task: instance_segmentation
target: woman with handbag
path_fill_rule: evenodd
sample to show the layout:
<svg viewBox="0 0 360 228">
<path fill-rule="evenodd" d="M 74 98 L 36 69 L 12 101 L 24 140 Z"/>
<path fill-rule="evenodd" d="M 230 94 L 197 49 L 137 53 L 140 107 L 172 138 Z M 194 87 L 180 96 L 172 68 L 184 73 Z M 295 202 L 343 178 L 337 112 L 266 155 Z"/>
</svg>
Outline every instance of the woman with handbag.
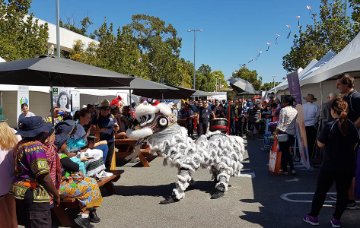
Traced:
<svg viewBox="0 0 360 228">
<path fill-rule="evenodd" d="M 295 171 L 292 157 L 290 153 L 290 147 L 294 144 L 295 136 L 295 128 L 297 113 L 297 109 L 293 108 L 293 104 L 294 100 L 292 96 L 286 95 L 283 99 L 282 103 L 282 107 L 283 107 L 280 111 L 279 119 L 277 127 L 274 133 L 274 137 L 278 139 L 280 151 L 282 152 L 281 162 L 282 172 L 280 173 L 287 174 L 288 172 L 288 165 L 291 167 L 289 173 L 292 175 L 296 175 L 296 171 Z"/>
</svg>

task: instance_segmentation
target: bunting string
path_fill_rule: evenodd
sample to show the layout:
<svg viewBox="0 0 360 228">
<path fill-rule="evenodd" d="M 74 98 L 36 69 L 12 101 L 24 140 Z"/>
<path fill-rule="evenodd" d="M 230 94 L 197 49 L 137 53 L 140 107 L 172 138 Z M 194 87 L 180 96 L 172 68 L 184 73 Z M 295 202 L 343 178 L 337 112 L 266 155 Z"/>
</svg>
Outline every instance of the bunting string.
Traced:
<svg viewBox="0 0 360 228">
<path fill-rule="evenodd" d="M 248 62 L 240 65 L 241 67 L 245 67 L 246 65 L 258 60 L 261 56 L 263 53 L 263 51 L 259 49 L 255 57 L 251 58 Z M 289 39 L 292 34 L 291 24 L 286 24 L 285 26 L 287 29 L 286 39 Z M 273 44 L 278 46 L 281 35 L 279 33 L 275 33 L 275 37 L 273 41 Z M 266 47 L 265 52 L 270 52 L 271 47 L 272 43 L 269 41 L 266 42 Z M 296 17 L 297 22 L 297 26 L 300 30 L 301 26 L 301 21 L 300 23 L 301 16 L 299 15 L 297 16 Z M 312 9 L 311 5 L 306 5 L 306 10 L 309 11 L 309 12 L 310 17 L 312 13 Z"/>
</svg>

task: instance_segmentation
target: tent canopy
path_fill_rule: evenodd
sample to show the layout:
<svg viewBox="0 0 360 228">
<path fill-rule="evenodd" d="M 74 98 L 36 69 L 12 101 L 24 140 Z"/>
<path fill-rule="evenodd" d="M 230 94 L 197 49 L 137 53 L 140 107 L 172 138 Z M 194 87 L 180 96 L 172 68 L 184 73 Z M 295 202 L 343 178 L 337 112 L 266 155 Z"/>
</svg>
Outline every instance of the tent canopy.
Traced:
<svg viewBox="0 0 360 228">
<path fill-rule="evenodd" d="M 301 81 L 300 82 L 300 86 L 308 84 L 317 83 L 327 80 L 342 73 L 351 72 L 353 76 L 360 76 L 360 32 L 344 49 L 335 56 L 328 62 L 317 70 L 313 72 Z"/>
<path fill-rule="evenodd" d="M 176 86 L 170 86 L 173 87 L 177 90 L 172 89 L 162 90 L 156 90 L 158 91 L 153 90 L 135 89 L 133 90 L 133 94 L 149 98 L 160 99 L 183 99 L 191 97 L 192 94 L 195 93 L 195 90 L 185 88 Z"/>
<path fill-rule="evenodd" d="M 212 93 L 199 90 L 196 90 L 196 92 L 192 94 L 192 97 L 205 97 L 213 95 Z"/>
<path fill-rule="evenodd" d="M 0 84 L 28 85 L 35 86 L 50 86 L 73 87 L 91 87 L 128 86 L 133 77 L 128 76 L 104 69 L 85 64 L 67 59 L 42 56 L 44 57 L 0 63 Z"/>
<path fill-rule="evenodd" d="M 112 87 L 114 86 L 108 87 L 98 87 L 98 89 L 102 89 L 119 90 L 130 90 L 134 89 L 149 90 L 153 90 L 154 92 L 170 90 L 178 90 L 177 88 L 159 83 L 148 80 L 141 78 L 137 77 L 133 77 L 133 79 L 130 83 L 129 86 L 124 86 Z M 83 88 L 77 88 L 80 89 L 85 89 Z"/>
</svg>

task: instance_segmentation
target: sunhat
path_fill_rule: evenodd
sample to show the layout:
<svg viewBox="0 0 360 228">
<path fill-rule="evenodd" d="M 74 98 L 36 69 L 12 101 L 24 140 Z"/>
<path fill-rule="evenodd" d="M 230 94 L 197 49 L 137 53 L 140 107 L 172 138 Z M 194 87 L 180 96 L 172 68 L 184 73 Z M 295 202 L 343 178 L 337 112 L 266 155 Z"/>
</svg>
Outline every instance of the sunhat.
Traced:
<svg viewBox="0 0 360 228">
<path fill-rule="evenodd" d="M 316 98 L 315 97 L 313 94 L 307 94 L 307 96 L 302 98 L 307 99 L 308 97 L 311 101 L 315 101 L 318 99 Z"/>
<path fill-rule="evenodd" d="M 38 135 L 43 132 L 50 132 L 52 128 L 52 126 L 50 123 L 46 123 L 40 116 L 33 116 L 31 117 L 27 117 L 20 120 L 18 126 L 19 129 L 16 134 L 20 135 L 24 138 L 34 137 Z"/>
<path fill-rule="evenodd" d="M 111 109 L 110 103 L 109 100 L 105 99 L 100 103 L 100 104 L 99 108 L 102 109 Z"/>
</svg>

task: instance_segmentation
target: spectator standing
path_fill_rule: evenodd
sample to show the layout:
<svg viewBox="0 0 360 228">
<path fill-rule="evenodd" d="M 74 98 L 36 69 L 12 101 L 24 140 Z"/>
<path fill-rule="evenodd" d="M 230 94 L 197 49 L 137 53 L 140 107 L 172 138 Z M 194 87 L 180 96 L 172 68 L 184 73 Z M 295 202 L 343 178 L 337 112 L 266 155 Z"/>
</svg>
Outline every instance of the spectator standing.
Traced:
<svg viewBox="0 0 360 228">
<path fill-rule="evenodd" d="M 16 206 L 18 221 L 26 227 L 51 227 L 52 223 L 51 221 L 50 202 L 51 194 L 57 206 L 59 205 L 60 201 L 59 193 L 55 187 L 50 176 L 50 172 L 47 160 L 44 144 L 40 141 L 43 137 L 43 133 L 49 133 L 53 125 L 44 122 L 40 116 L 34 116 L 32 117 L 24 118 L 19 123 L 19 130 L 17 134 L 21 135 L 22 139 L 18 144 L 15 152 L 16 156 L 15 161 L 15 179 L 13 183 L 11 191 L 16 199 Z"/>
<path fill-rule="evenodd" d="M 304 116 L 304 120 L 308 147 L 309 157 L 312 158 L 314 157 L 314 150 L 316 138 L 317 130 L 316 126 L 317 124 L 319 114 L 319 110 L 318 106 L 313 103 L 317 100 L 312 93 L 303 98 L 307 101 L 304 105 L 303 103 Z"/>
<path fill-rule="evenodd" d="M 192 138 L 193 138 L 193 132 L 194 128 L 193 119 L 194 114 L 192 110 L 189 105 L 189 103 L 185 102 L 184 106 L 180 111 L 180 118 L 186 120 L 186 127 L 188 131 L 188 136 Z"/>
<path fill-rule="evenodd" d="M 230 124 L 230 135 L 236 135 L 236 106 L 232 100 L 229 100 L 229 104 L 230 108 L 229 112 Z"/>
<path fill-rule="evenodd" d="M 1 131 L 0 140 L 0 202 L 0 227 L 6 227 L 13 228 L 18 227 L 17 224 L 16 212 L 15 201 L 13 197 L 9 193 L 10 188 L 13 180 L 14 174 L 14 159 L 13 148 L 17 145 L 18 141 L 13 130 L 9 126 L 6 121 L 6 118 L 2 114 L 2 109 L 0 106 L 0 133 Z"/>
<path fill-rule="evenodd" d="M 341 98 L 336 98 L 331 105 L 331 115 L 336 120 L 326 124 L 319 135 L 317 143 L 320 148 L 325 148 L 325 158 L 320 170 L 318 178 L 316 190 L 312 202 L 311 212 L 303 218 L 304 221 L 312 225 L 319 225 L 318 216 L 326 197 L 326 194 L 335 181 L 337 191 L 337 200 L 334 214 L 330 221 L 333 227 L 340 227 L 340 219 L 347 206 L 348 200 L 348 192 L 355 170 L 355 162 L 356 152 L 354 148 L 358 141 L 359 136 L 356 128 L 352 122 L 347 118 L 348 114 L 348 103 Z"/>
<path fill-rule="evenodd" d="M 353 122 L 358 131 L 360 130 L 360 93 L 355 90 L 354 87 L 355 86 L 354 82 L 354 78 L 353 78 L 347 74 L 344 74 L 339 76 L 336 86 L 340 93 L 341 94 L 342 94 L 344 99 L 348 104 L 349 109 L 348 114 L 348 119 Z M 351 186 L 349 190 L 349 200 L 347 208 L 350 209 L 357 209 L 359 208 L 356 203 L 355 200 L 355 172 L 354 172 Z"/>
<path fill-rule="evenodd" d="M 202 105 L 199 108 L 199 124 L 198 126 L 199 130 L 199 134 L 198 136 L 202 135 L 207 133 L 207 131 L 209 124 L 210 117 L 211 111 L 209 110 L 207 101 L 202 101 Z"/>
<path fill-rule="evenodd" d="M 295 127 L 297 114 L 297 110 L 292 107 L 294 100 L 289 94 L 283 98 L 282 104 L 283 108 L 280 110 L 279 121 L 276 129 L 274 135 L 277 139 L 279 134 L 286 134 L 288 139 L 279 143 L 280 151 L 282 152 L 281 161 L 282 173 L 285 174 L 288 172 L 288 164 L 290 167 L 290 174 L 295 175 L 296 173 L 294 166 L 292 157 L 290 153 L 290 147 L 293 146 L 295 138 L 295 132 L 296 134 Z"/>
<path fill-rule="evenodd" d="M 27 103 L 23 103 L 22 105 L 21 103 L 21 109 L 22 113 L 20 114 L 18 118 L 18 122 L 22 119 L 26 117 L 36 116 L 35 115 L 35 114 L 29 111 L 29 108 Z"/>
</svg>

